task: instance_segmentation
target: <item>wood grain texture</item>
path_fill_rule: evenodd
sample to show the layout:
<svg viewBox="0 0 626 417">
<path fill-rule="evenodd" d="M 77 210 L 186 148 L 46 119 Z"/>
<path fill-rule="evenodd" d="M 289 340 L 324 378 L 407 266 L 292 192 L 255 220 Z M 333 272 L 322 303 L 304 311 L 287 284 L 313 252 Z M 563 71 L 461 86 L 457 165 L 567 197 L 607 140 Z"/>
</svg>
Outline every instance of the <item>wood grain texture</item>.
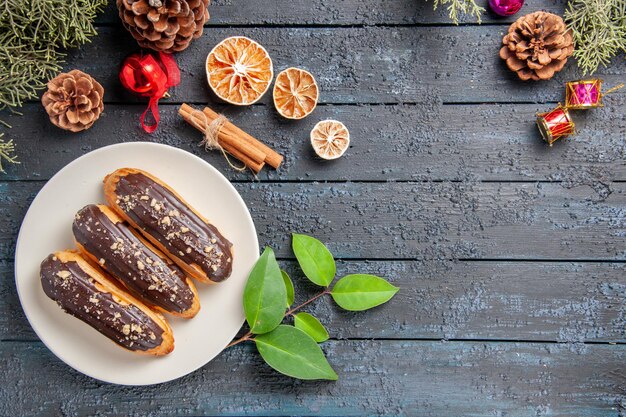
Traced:
<svg viewBox="0 0 626 417">
<path fill-rule="evenodd" d="M 626 183 L 605 184 L 597 189 L 584 185 L 572 186 L 556 183 L 390 183 L 299 184 L 295 183 L 260 184 L 240 183 L 236 187 L 251 211 L 262 246 L 268 245 L 274 248 L 278 256 L 291 258 L 290 233 L 295 232 L 311 234 L 326 242 L 338 258 L 423 259 L 583 259 L 626 260 L 626 246 L 623 241 L 626 231 Z M 42 186 L 43 182 L 0 182 L 0 211 L 7 214 L 0 218 L 0 259 L 11 259 L 19 226 L 31 199 Z"/>
<path fill-rule="evenodd" d="M 562 14 L 566 0 L 529 1 L 520 14 L 502 19 L 488 12 L 481 27 L 468 17 L 459 27 L 451 25 L 444 7 L 434 12 L 432 0 L 213 0 L 203 36 L 177 57 L 182 70 L 182 82 L 162 104 L 162 123 L 156 135 L 144 135 L 137 123 L 146 101 L 123 91 L 118 79 L 119 63 L 138 46 L 120 24 L 113 0 L 98 21 L 99 34 L 90 44 L 69 53 L 66 68 L 89 72 L 105 86 L 105 113 L 91 130 L 73 136 L 52 127 L 39 103 L 27 104 L 24 117 L 2 116 L 15 127 L 6 134 L 16 140 L 22 165 L 10 166 L 0 182 L 0 416 L 152 416 L 266 415 L 531 416 L 625 417 L 626 413 L 626 118 L 626 94 L 622 90 L 606 98 L 606 108 L 575 113 L 578 135 L 549 149 L 540 140 L 533 116 L 563 100 L 564 82 L 581 77 L 572 60 L 552 81 L 521 83 L 497 56 L 503 33 L 519 15 L 541 9 Z M 362 271 L 384 276 L 402 289 L 392 302 L 366 313 L 343 312 L 326 299 L 308 308 L 327 325 L 334 339 L 322 346 L 341 378 L 336 384 L 295 381 L 271 371 L 248 344 L 225 351 L 207 366 L 177 381 L 153 387 L 125 387 L 102 384 L 63 365 L 36 337 L 23 314 L 15 289 L 12 258 L 19 225 L 36 192 L 64 165 L 90 151 L 113 143 L 145 140 L 167 144 L 190 151 L 218 167 L 235 185 L 252 211 L 262 245 L 272 245 L 295 280 L 299 298 L 318 291 L 300 276 L 289 248 L 290 231 L 308 232 L 322 239 L 339 258 L 338 275 Z M 304 121 L 290 122 L 277 116 L 268 93 L 258 105 L 240 109 L 218 103 L 205 84 L 205 56 L 216 43 L 231 35 L 246 35 L 268 48 L 277 72 L 289 66 L 305 67 L 315 75 L 321 87 L 321 105 Z M 219 155 L 198 149 L 199 134 L 175 116 L 178 102 L 212 105 L 246 130 L 278 149 L 287 159 L 280 171 L 264 170 L 258 183 L 229 169 Z M 345 157 L 330 163 L 319 161 L 311 151 L 308 136 L 313 124 L 327 117 L 342 120 L 351 130 L 352 144 Z M 626 62 L 620 57 L 598 73 L 608 87 L 624 81 Z"/>
<path fill-rule="evenodd" d="M 212 28 L 176 57 L 181 68 L 181 85 L 170 90 L 172 102 L 210 103 L 218 99 L 210 96 L 206 79 L 205 66 L 206 56 L 214 46 L 228 36 L 241 35 L 248 36 L 261 43 L 271 55 L 276 73 L 290 66 L 302 67 L 311 71 L 320 85 L 320 103 L 396 103 L 401 102 L 420 103 L 533 102 L 558 101 L 564 98 L 564 82 L 581 77 L 572 61 L 551 80 L 542 82 L 521 82 L 497 55 L 506 27 L 479 26 L 459 27 L 428 27 L 309 28 Z M 124 91 L 118 79 L 119 66 L 127 55 L 137 49 L 135 41 L 120 25 L 100 28 L 97 40 L 69 54 L 66 69 L 79 68 L 95 77 L 105 88 L 105 102 L 123 102 L 141 100 Z M 626 61 L 617 59 L 614 64 L 595 75 L 605 80 L 605 85 L 615 85 L 622 81 L 622 74 L 626 73 Z M 266 94 L 259 103 L 272 104 L 271 94 Z M 614 93 L 620 97 L 625 93 Z"/>
<path fill-rule="evenodd" d="M 403 0 L 345 0 L 330 2 L 303 0 L 274 0 L 270 2 L 263 0 L 248 0 L 241 2 L 234 0 L 212 0 L 209 10 L 211 17 L 205 28 L 210 31 L 212 26 L 228 25 L 249 26 L 293 25 L 328 25 L 332 26 L 353 25 L 401 25 L 424 24 L 452 24 L 444 7 L 434 12 L 432 0 L 425 1 Z M 537 8 L 562 15 L 564 8 L 564 2 L 559 0 L 537 0 L 532 3 L 532 10 L 528 6 L 519 13 L 528 13 Z M 110 2 L 105 13 L 98 18 L 98 23 L 108 25 L 120 23 L 114 1 Z M 515 20 L 518 16 L 504 18 L 488 12 L 483 15 L 482 23 L 506 24 Z M 472 24 L 477 22 L 473 17 L 469 16 L 459 21 Z"/>
<path fill-rule="evenodd" d="M 344 416 L 363 415 L 432 416 L 546 416 L 619 417 L 626 406 L 625 390 L 626 386 L 623 364 L 626 359 L 626 346 L 588 345 L 576 350 L 558 344 L 474 343 L 458 343 L 403 341 L 342 341 L 325 343 L 323 347 L 340 377 L 338 382 L 302 382 L 280 376 L 263 364 L 251 346 L 240 346 L 227 350 L 205 367 L 177 381 L 156 386 L 134 388 L 102 384 L 72 370 L 57 359 L 40 343 L 4 343 L 0 345 L 0 376 L 15 388 L 0 390 L 0 415 L 26 415 L 34 417 L 99 415 L 132 417 L 162 415 L 198 416 L 203 415 L 307 415 Z"/>
<path fill-rule="evenodd" d="M 375 262 L 339 262 L 337 277 L 353 273 L 370 273 L 385 277 L 402 289 L 390 303 L 369 312 L 354 313 L 339 310 L 328 296 L 304 310 L 316 315 L 327 327 L 333 338 L 414 339 L 454 339 L 554 341 L 571 343 L 592 342 L 626 342 L 626 277 L 624 264 L 593 263 L 495 262 L 455 262 L 379 261 Z M 23 313 L 15 289 L 12 262 L 0 262 L 0 340 L 38 341 Z M 294 262 L 281 261 L 282 265 L 289 273 L 296 285 L 297 303 L 302 302 L 317 293 L 320 289 L 308 283 Z"/>
<path fill-rule="evenodd" d="M 262 180 L 348 180 L 387 181 L 391 180 L 516 181 L 562 181 L 599 187 L 616 180 L 626 180 L 626 105 L 606 107 L 589 112 L 578 112 L 576 120 L 579 134 L 550 148 L 541 139 L 534 121 L 536 112 L 546 109 L 546 105 L 450 105 L 420 104 L 408 105 L 319 106 L 311 117 L 296 123 L 280 119 L 273 108 L 268 106 L 255 106 L 245 109 L 221 106 L 215 107 L 252 134 L 279 150 L 287 158 L 279 170 L 264 169 L 258 177 Z M 7 174 L 1 180 L 46 180 L 69 162 L 91 150 L 115 143 L 146 140 L 166 144 L 192 152 L 214 165 L 231 180 L 251 180 L 250 173 L 239 173 L 229 167 L 220 152 L 207 153 L 197 145 L 202 136 L 176 115 L 178 105 L 161 104 L 162 123 L 158 131 L 150 136 L 139 128 L 138 119 L 144 108 L 140 105 L 121 105 L 107 104 L 102 118 L 90 129 L 78 135 L 69 134 L 51 125 L 43 107 L 34 103 L 24 107 L 24 116 L 9 116 L 5 119 L 15 128 L 9 133 L 19 145 L 17 151 L 24 164 L 7 167 Z M 344 158 L 331 162 L 319 160 L 310 147 L 309 133 L 317 121 L 329 118 L 343 121 L 351 131 L 351 146 Z"/>
</svg>

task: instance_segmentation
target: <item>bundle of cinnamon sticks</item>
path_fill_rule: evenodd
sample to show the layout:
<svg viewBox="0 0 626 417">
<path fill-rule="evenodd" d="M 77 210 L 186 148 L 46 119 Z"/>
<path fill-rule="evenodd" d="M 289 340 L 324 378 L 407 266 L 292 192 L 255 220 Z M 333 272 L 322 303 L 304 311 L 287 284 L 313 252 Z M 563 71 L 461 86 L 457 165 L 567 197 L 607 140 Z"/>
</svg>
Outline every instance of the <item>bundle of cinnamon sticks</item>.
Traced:
<svg viewBox="0 0 626 417">
<path fill-rule="evenodd" d="M 242 130 L 226 119 L 217 132 L 217 141 L 222 148 L 231 155 L 242 162 L 253 171 L 257 173 L 267 164 L 276 169 L 282 164 L 283 157 L 274 150 Z M 179 115 L 181 115 L 185 121 L 200 131 L 205 135 L 209 125 L 222 116 L 206 106 L 202 111 L 195 109 L 187 104 L 182 104 L 179 110 Z M 200 113 L 204 113 L 204 117 Z"/>
</svg>

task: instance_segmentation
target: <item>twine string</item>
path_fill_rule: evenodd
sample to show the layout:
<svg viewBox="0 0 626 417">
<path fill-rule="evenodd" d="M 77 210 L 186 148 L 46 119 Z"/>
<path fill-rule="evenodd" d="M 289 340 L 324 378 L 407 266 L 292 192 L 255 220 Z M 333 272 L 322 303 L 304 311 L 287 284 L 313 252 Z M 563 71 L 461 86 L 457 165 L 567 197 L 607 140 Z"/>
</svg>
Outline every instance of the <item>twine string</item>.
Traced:
<svg viewBox="0 0 626 417">
<path fill-rule="evenodd" d="M 204 112 L 194 109 L 191 116 L 197 115 L 202 124 L 202 130 L 204 134 L 203 140 L 200 142 L 200 146 L 203 146 L 207 151 L 216 149 L 221 151 L 229 166 L 239 172 L 244 172 L 247 168 L 245 164 L 241 167 L 234 165 L 231 161 L 227 153 L 221 144 L 220 144 L 218 139 L 220 131 L 228 121 L 226 117 L 220 114 L 216 119 L 209 123 L 208 119 Z"/>
<path fill-rule="evenodd" d="M 626 84 L 622 83 L 610 89 L 604 93 L 603 94 L 603 95 L 607 95 L 620 89 L 624 87 L 625 85 Z"/>
</svg>

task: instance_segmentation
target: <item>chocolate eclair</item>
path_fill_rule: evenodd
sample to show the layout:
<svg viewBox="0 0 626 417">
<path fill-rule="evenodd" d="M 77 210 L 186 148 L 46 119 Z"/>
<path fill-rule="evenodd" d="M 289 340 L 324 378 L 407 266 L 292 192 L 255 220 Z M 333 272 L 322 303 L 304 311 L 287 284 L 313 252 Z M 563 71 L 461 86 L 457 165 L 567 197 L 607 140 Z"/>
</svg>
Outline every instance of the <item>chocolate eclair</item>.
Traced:
<svg viewBox="0 0 626 417">
<path fill-rule="evenodd" d="M 194 317 L 201 308 L 195 286 L 180 268 L 123 222 L 123 220 L 108 207 L 103 205 L 87 205 L 76 214 L 72 229 L 77 246 L 84 256 L 104 269 L 115 278 L 134 296 L 146 304 L 162 311 L 186 318 Z"/>
<path fill-rule="evenodd" d="M 90 264 L 74 251 L 60 251 L 49 256 L 42 262 L 40 273 L 42 287 L 47 296 L 53 300 L 67 313 L 85 322 L 122 347 L 134 352 L 159 356 L 169 354 L 174 348 L 174 341 L 171 328 L 161 314 L 154 311 L 116 286 L 110 277 L 104 272 Z"/>
<path fill-rule="evenodd" d="M 108 175 L 104 181 L 105 196 L 110 206 L 133 227 L 137 228 L 146 238 L 190 275 L 202 282 L 221 282 L 231 275 L 233 255 L 232 244 L 221 233 L 185 201 L 170 187 L 147 172 L 130 168 L 122 168 Z"/>
</svg>

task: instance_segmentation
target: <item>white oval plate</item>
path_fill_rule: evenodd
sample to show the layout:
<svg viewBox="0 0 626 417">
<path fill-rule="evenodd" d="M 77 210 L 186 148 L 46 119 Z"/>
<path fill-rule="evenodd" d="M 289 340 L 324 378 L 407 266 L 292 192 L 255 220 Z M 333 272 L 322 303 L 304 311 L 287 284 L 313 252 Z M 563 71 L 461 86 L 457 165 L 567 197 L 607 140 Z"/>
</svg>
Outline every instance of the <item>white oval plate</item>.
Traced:
<svg viewBox="0 0 626 417">
<path fill-rule="evenodd" d="M 161 383 L 184 376 L 205 365 L 222 351 L 237 333 L 244 321 L 242 295 L 248 274 L 260 254 L 255 227 L 245 203 L 235 189 L 222 174 L 205 161 L 185 151 L 164 145 L 141 142 L 112 145 L 89 153 L 73 161 L 56 174 L 37 195 L 26 214 L 18 237 L 15 260 L 16 285 L 22 306 L 29 321 L 38 336 L 57 357 L 78 371 L 99 380 L 122 385 L 145 385 Z M 126 351 L 83 322 L 63 312 L 59 306 L 45 295 L 40 285 L 39 270 L 41 261 L 52 252 L 74 247 L 71 228 L 75 213 L 86 204 L 104 202 L 102 182 L 105 175 L 121 167 L 131 167 L 146 170 L 170 185 L 191 205 L 212 222 L 234 245 L 234 260 L 232 274 L 228 280 L 216 285 L 196 284 L 200 296 L 201 310 L 195 318 L 187 320 L 167 316 L 174 332 L 175 350 L 165 357 L 152 357 Z"/>
</svg>

